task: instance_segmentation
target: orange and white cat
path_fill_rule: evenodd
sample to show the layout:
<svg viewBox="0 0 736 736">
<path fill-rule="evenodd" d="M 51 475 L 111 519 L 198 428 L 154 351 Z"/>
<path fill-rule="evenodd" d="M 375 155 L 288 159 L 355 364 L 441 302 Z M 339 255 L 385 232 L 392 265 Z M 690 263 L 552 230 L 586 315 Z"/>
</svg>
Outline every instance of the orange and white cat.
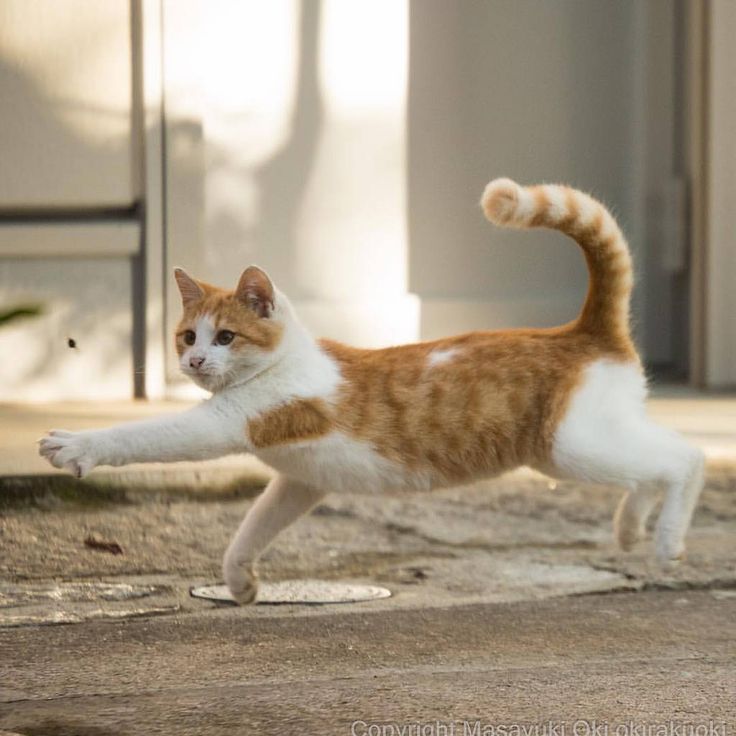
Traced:
<svg viewBox="0 0 736 736">
<path fill-rule="evenodd" d="M 626 550 L 642 537 L 659 488 L 666 492 L 656 531 L 656 552 L 664 564 L 678 560 L 684 552 L 684 539 L 703 481 L 704 456 L 679 436 L 650 422 L 645 413 L 646 380 L 629 333 L 629 304 L 632 285 L 631 260 L 625 239 L 609 212 L 593 198 L 563 185 L 522 187 L 505 178 L 490 182 L 480 204 L 493 223 L 517 228 L 552 227 L 574 238 L 583 250 L 590 272 L 589 291 L 579 318 L 558 328 L 471 333 L 429 342 L 375 350 L 353 348 L 328 340 L 314 340 L 298 321 L 289 302 L 259 267 L 246 268 L 233 292 L 195 280 L 177 268 L 175 274 L 183 301 L 183 315 L 175 337 L 182 371 L 213 394 L 209 401 L 178 415 L 84 432 L 51 431 L 40 443 L 40 451 L 54 466 L 67 468 L 81 478 L 97 465 L 205 459 L 251 451 L 278 472 L 244 519 L 224 556 L 224 577 L 234 597 L 243 604 L 256 598 L 255 560 L 277 534 L 328 493 L 368 489 L 429 489 L 464 483 L 527 465 L 553 476 L 620 485 L 628 489 L 614 518 L 617 540 Z"/>
</svg>

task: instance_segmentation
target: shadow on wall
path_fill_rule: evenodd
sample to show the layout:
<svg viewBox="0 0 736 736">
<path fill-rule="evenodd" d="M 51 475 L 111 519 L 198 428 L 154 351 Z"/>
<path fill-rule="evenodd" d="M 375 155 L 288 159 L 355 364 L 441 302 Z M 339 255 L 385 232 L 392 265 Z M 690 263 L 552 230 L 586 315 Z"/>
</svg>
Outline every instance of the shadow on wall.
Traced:
<svg viewBox="0 0 736 736">
<path fill-rule="evenodd" d="M 130 204 L 132 154 L 127 133 L 130 127 L 130 112 L 93 106 L 88 102 L 59 98 L 48 91 L 34 77 L 19 70 L 13 60 L 0 57 L 0 92 L 4 101 L 0 115 L 3 134 L 2 154 L 3 170 L 0 176 L 0 207 L 22 209 L 29 206 L 72 206 L 109 205 L 125 206 Z M 100 120 L 99 131 L 94 133 L 94 120 Z M 127 194 L 126 201 L 119 201 Z"/>
<path fill-rule="evenodd" d="M 250 236 L 269 254 L 275 272 L 288 273 L 296 250 L 296 229 L 298 215 L 315 158 L 324 111 L 318 76 L 318 58 L 321 0 L 301 0 L 298 64 L 296 93 L 288 138 L 280 150 L 256 170 L 255 177 L 260 193 L 260 217 Z"/>
<path fill-rule="evenodd" d="M 219 174 L 232 181 L 249 180 L 255 203 L 252 221 L 243 216 L 243 203 L 214 203 L 215 210 L 209 218 L 206 226 L 208 239 L 212 241 L 212 269 L 215 274 L 222 272 L 233 275 L 233 266 L 245 268 L 248 254 L 261 253 L 266 261 L 263 265 L 279 277 L 279 285 L 293 297 L 300 287 L 293 278 L 297 222 L 315 160 L 324 116 L 324 107 L 319 78 L 319 53 L 322 0 L 302 0 L 298 5 L 299 23 L 297 36 L 296 73 L 290 117 L 283 143 L 265 160 L 252 167 L 237 160 L 232 149 L 208 136 L 207 175 Z M 248 117 L 253 113 L 246 111 L 238 115 L 247 128 Z"/>
<path fill-rule="evenodd" d="M 272 273 L 279 287 L 291 297 L 304 322 L 317 333 L 365 344 L 380 345 L 417 338 L 417 301 L 407 294 L 405 120 L 407 71 L 408 7 L 406 0 L 378 0 L 371 4 L 301 2 L 273 3 L 263 15 L 244 10 L 232 13 L 247 27 L 250 19 L 268 43 L 255 39 L 257 52 L 245 53 L 235 39 L 225 39 L 235 58 L 222 54 L 207 63 L 206 74 L 209 80 L 220 80 L 220 95 L 205 112 L 205 148 L 210 152 L 206 173 L 205 274 L 218 283 L 230 283 L 237 272 L 253 259 Z M 230 94 L 234 63 L 255 66 L 244 92 Z M 274 19 L 273 7 L 292 9 Z M 271 91 L 263 81 L 273 82 Z"/>
<path fill-rule="evenodd" d="M 205 222 L 203 248 L 190 237 L 168 238 L 170 259 L 220 286 L 232 286 L 241 270 L 253 261 L 266 268 L 293 302 L 302 319 L 312 332 L 364 345 L 383 345 L 417 339 L 418 303 L 407 291 L 405 117 L 407 72 L 408 0 L 377 0 L 371 4 L 282 1 L 264 5 L 230 4 L 221 19 L 205 21 L 202 73 L 202 153 Z M 188 43 L 175 37 L 172 65 L 178 89 L 185 90 L 189 72 L 183 52 Z M 174 294 L 169 299 L 169 332 L 180 309 Z M 175 197 L 172 203 L 178 213 L 189 207 L 188 199 Z M 173 216 L 168 223 L 179 231 L 182 214 Z M 191 23 L 183 23 L 188 38 Z"/>
<path fill-rule="evenodd" d="M 227 5 L 221 18 L 205 18 L 195 73 L 187 53 L 199 31 L 188 17 L 174 20 L 165 61 L 170 82 L 167 86 L 166 159 L 167 191 L 167 263 L 186 268 L 194 275 L 223 287 L 234 287 L 242 270 L 254 262 L 268 270 L 282 290 L 292 297 L 298 296 L 300 284 L 294 277 L 298 219 L 313 170 L 324 117 L 324 107 L 319 78 L 320 27 L 323 19 L 321 0 L 295 0 L 262 7 L 251 3 Z M 166 278 L 166 337 L 174 331 L 181 313 L 181 304 L 167 267 Z M 169 381 L 183 382 L 174 353 L 167 350 L 166 368 Z M 178 97 L 188 91 L 198 97 L 195 103 Z M 186 120 L 192 106 L 200 120 Z M 183 7 L 173 4 L 170 13 L 183 13 Z M 243 31 L 244 37 L 231 31 L 234 26 Z"/>
</svg>

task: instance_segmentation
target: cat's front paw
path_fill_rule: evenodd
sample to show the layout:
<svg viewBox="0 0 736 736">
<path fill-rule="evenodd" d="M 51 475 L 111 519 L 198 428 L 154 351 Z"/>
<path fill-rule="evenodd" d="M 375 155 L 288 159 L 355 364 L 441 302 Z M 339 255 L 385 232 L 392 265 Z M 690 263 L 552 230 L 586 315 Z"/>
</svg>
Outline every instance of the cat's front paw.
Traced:
<svg viewBox="0 0 736 736">
<path fill-rule="evenodd" d="M 101 443 L 95 438 L 96 432 L 73 432 L 62 430 L 52 430 L 39 441 L 39 454 L 50 462 L 54 467 L 67 469 L 79 479 L 85 476 L 101 461 Z"/>
<path fill-rule="evenodd" d="M 255 602 L 258 589 L 258 578 L 251 564 L 239 563 L 232 562 L 226 558 L 223 566 L 223 570 L 226 584 L 232 596 L 239 605 L 247 605 Z"/>
</svg>

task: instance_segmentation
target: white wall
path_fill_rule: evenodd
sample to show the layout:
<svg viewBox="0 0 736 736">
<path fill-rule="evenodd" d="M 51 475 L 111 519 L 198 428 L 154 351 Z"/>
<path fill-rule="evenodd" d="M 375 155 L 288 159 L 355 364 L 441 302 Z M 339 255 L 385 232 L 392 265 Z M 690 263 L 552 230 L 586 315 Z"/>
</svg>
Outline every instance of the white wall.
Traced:
<svg viewBox="0 0 736 736">
<path fill-rule="evenodd" d="M 598 195 L 614 209 L 637 251 L 642 239 L 644 100 L 641 7 L 637 2 L 504 0 L 461 2 L 414 0 L 408 24 L 404 2 L 294 1 L 223 3 L 215 14 L 202 14 L 198 0 L 168 1 L 168 56 L 175 109 L 169 147 L 175 163 L 183 151 L 188 158 L 170 191 L 191 181 L 190 196 L 180 198 L 168 247 L 169 259 L 221 284 L 229 284 L 252 261 L 269 269 L 315 331 L 368 345 L 417 338 L 417 295 L 421 301 L 421 336 L 429 337 L 481 327 L 556 324 L 575 316 L 588 281 L 583 259 L 575 247 L 556 234 L 495 232 L 483 219 L 476 204 L 487 180 L 505 174 L 525 182 L 566 181 Z M 169 293 L 169 327 L 179 312 L 176 293 Z M 202 190 L 196 190 L 196 161 L 204 168 Z M 204 199 L 202 223 L 195 222 L 199 196 Z"/>
<path fill-rule="evenodd" d="M 0 88 L 2 103 L 0 110 L 0 207 L 91 207 L 129 205 L 138 194 L 134 168 L 135 146 L 132 130 L 132 109 L 131 17 L 130 0 L 3 0 L 0 4 Z"/>
<path fill-rule="evenodd" d="M 222 286 L 234 286 L 241 271 L 253 262 L 266 269 L 295 305 L 302 319 L 316 333 L 368 346 L 418 339 L 418 303 L 408 292 L 408 252 L 406 212 L 406 97 L 408 54 L 408 0 L 382 0 L 369 3 L 340 0 L 283 0 L 203 3 L 199 0 L 166 0 L 165 8 L 167 143 L 169 234 L 166 259 Z M 180 312 L 177 293 L 168 274 L 168 328 L 172 331 Z M 173 379 L 177 371 L 169 352 L 169 375 Z"/>
<path fill-rule="evenodd" d="M 131 268 L 127 259 L 45 258 L 17 260 L 0 259 L 0 290 L 3 306 L 41 305 L 42 316 L 25 318 L 1 327 L 0 338 L 4 358 L 0 367 L 0 400 L 13 402 L 65 400 L 128 399 L 133 394 Z M 75 341 L 75 349 L 68 346 L 69 338 Z"/>
<path fill-rule="evenodd" d="M 736 57 L 733 40 L 736 29 L 736 4 L 728 0 L 718 0 L 707 7 L 710 17 L 710 35 L 708 49 L 709 79 L 706 142 L 706 207 L 708 224 L 705 235 L 707 246 L 705 284 L 705 380 L 708 387 L 733 389 L 736 384 L 736 326 L 733 321 L 736 310 L 736 238 L 734 234 L 733 215 L 736 198 L 736 138 L 734 134 L 736 123 Z"/>
<path fill-rule="evenodd" d="M 640 179 L 640 110 L 636 1 L 578 0 L 488 0 L 484 2 L 447 2 L 443 0 L 415 0 L 411 7 L 411 80 L 409 104 L 409 157 L 410 289 L 422 299 L 422 335 L 428 337 L 472 328 L 556 324 L 574 317 L 580 306 L 588 281 L 583 260 L 576 247 L 557 234 L 542 232 L 524 233 L 495 230 L 483 219 L 477 203 L 487 180 L 505 175 L 527 183 L 564 181 L 596 194 L 613 208 L 637 252 L 641 245 Z"/>
</svg>

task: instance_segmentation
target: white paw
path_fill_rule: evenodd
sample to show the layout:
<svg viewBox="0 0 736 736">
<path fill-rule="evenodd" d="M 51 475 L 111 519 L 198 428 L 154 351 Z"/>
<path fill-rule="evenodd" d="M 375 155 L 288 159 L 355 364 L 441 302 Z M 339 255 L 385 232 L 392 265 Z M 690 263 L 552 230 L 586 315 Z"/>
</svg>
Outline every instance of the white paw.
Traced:
<svg viewBox="0 0 736 736">
<path fill-rule="evenodd" d="M 256 597 L 258 589 L 258 581 L 257 576 L 250 563 L 236 564 L 226 559 L 223 566 L 225 581 L 231 594 L 238 604 L 245 605 L 253 603 Z"/>
<path fill-rule="evenodd" d="M 67 469 L 78 478 L 86 476 L 100 461 L 100 444 L 95 438 L 96 432 L 73 432 L 61 430 L 51 430 L 46 436 L 39 440 L 39 454 L 50 462 L 54 467 Z"/>
<path fill-rule="evenodd" d="M 658 527 L 656 537 L 656 556 L 662 568 L 666 571 L 671 571 L 675 569 L 685 557 L 685 546 L 681 535 L 674 530 Z"/>
</svg>

